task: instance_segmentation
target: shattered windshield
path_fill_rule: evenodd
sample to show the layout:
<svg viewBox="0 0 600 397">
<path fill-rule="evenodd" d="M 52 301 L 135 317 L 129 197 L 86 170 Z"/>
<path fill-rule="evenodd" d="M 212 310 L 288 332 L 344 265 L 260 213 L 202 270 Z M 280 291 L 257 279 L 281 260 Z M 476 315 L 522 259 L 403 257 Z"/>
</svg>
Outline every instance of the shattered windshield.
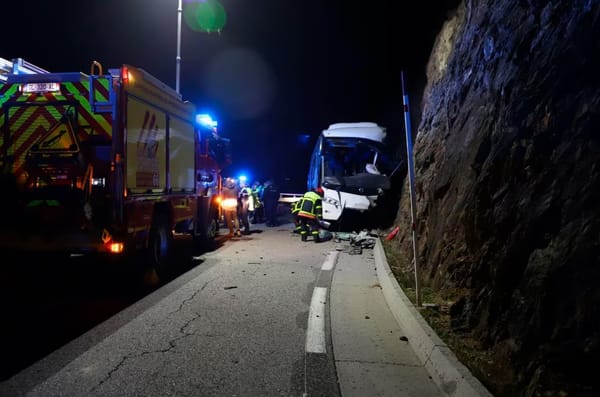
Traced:
<svg viewBox="0 0 600 397">
<path fill-rule="evenodd" d="M 391 158 L 387 152 L 385 146 L 379 143 L 360 139 L 329 139 L 324 142 L 323 153 L 323 157 L 325 168 L 325 176 L 334 176 L 339 178 L 366 173 L 371 174 L 390 175 L 393 170 L 394 165 Z"/>
</svg>

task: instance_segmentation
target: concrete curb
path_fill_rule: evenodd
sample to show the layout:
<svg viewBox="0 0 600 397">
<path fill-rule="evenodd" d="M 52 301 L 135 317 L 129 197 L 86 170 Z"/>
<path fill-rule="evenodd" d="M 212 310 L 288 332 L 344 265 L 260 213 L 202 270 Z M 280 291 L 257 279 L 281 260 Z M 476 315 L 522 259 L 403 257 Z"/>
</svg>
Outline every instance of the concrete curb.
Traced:
<svg viewBox="0 0 600 397">
<path fill-rule="evenodd" d="M 390 268 L 380 239 L 376 239 L 374 250 L 377 276 L 387 303 L 396 320 L 405 332 L 411 346 L 436 384 L 446 395 L 465 397 L 493 396 L 470 372 L 456 357 L 424 319 L 402 290 Z"/>
</svg>

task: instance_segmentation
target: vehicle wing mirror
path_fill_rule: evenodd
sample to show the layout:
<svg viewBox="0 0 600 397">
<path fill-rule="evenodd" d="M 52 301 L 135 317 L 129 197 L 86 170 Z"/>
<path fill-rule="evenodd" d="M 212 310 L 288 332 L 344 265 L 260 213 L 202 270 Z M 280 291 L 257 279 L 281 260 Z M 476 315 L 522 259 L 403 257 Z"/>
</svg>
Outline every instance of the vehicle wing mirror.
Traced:
<svg viewBox="0 0 600 397">
<path fill-rule="evenodd" d="M 207 183 L 212 183 L 214 180 L 214 178 L 212 174 L 198 174 L 197 176 L 197 180 L 198 182 Z"/>
</svg>

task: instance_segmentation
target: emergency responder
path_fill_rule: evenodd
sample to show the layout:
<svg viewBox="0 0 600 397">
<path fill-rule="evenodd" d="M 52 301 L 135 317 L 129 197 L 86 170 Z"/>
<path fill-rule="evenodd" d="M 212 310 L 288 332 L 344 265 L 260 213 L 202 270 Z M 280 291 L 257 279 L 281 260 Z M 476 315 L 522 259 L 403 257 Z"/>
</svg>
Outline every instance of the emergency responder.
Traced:
<svg viewBox="0 0 600 397">
<path fill-rule="evenodd" d="M 298 216 L 298 212 L 300 211 L 300 207 L 301 201 L 300 199 L 292 203 L 290 208 L 293 219 L 294 226 L 293 233 L 298 234 L 300 234 L 302 227 L 302 225 Z"/>
<path fill-rule="evenodd" d="M 229 236 L 241 236 L 241 232 L 240 227 L 238 211 L 238 188 L 236 182 L 233 178 L 226 178 L 225 181 L 222 192 L 222 197 L 221 206 L 225 220 L 225 222 L 229 230 Z"/>
<path fill-rule="evenodd" d="M 254 211 L 252 214 L 251 224 L 261 223 L 265 222 L 264 221 L 264 204 L 263 197 L 264 187 L 262 183 L 257 180 L 252 185 L 252 192 L 254 203 Z"/>
<path fill-rule="evenodd" d="M 264 195 L 263 193 L 264 201 L 264 205 L 266 226 L 271 227 L 278 226 L 279 223 L 277 219 L 277 210 L 279 202 L 280 192 L 278 187 L 275 183 L 273 179 L 270 179 L 265 182 Z"/>
<path fill-rule="evenodd" d="M 312 191 L 306 192 L 300 200 L 299 206 L 299 210 L 297 215 L 299 219 L 301 227 L 300 233 L 302 241 L 307 241 L 308 235 L 312 236 L 315 242 L 320 242 L 319 231 L 320 233 L 320 224 L 319 222 L 322 217 L 322 201 L 323 191 L 320 187 Z"/>
<path fill-rule="evenodd" d="M 238 213 L 240 221 L 243 227 L 242 234 L 247 235 L 251 233 L 250 228 L 250 218 L 254 210 L 254 202 L 251 188 L 245 181 L 240 183 L 241 188 L 238 195 Z"/>
</svg>

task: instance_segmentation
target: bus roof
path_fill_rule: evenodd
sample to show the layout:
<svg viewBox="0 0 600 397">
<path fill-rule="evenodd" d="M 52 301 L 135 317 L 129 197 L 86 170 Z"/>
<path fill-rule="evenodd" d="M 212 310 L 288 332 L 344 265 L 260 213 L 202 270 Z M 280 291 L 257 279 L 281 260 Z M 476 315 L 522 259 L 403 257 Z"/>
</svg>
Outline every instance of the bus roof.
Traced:
<svg viewBox="0 0 600 397">
<path fill-rule="evenodd" d="M 386 135 L 386 129 L 372 122 L 357 122 L 355 123 L 339 123 L 331 124 L 328 129 L 322 131 L 322 135 L 326 138 L 358 138 L 367 139 L 379 142 L 382 142 Z"/>
</svg>

